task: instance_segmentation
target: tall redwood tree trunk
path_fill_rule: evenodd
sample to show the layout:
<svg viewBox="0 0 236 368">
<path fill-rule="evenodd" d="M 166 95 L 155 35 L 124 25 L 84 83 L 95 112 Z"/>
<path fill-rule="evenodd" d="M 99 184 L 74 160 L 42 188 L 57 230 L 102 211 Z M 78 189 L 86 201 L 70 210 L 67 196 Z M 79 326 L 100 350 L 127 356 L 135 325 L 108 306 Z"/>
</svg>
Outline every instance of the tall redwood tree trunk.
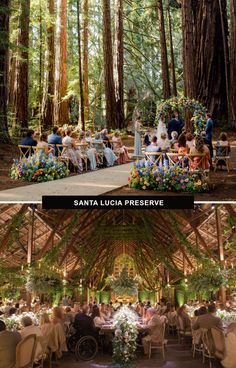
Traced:
<svg viewBox="0 0 236 368">
<path fill-rule="evenodd" d="M 196 97 L 207 107 L 209 111 L 213 113 L 215 117 L 220 119 L 224 118 L 227 119 L 227 94 L 225 68 L 225 64 L 224 41 L 225 43 L 224 37 L 227 37 L 227 25 L 226 0 L 222 0 L 221 2 L 225 32 L 225 36 L 222 31 L 220 7 L 218 0 L 211 1 L 207 0 L 202 0 L 198 1 L 194 0 L 195 30 L 195 52 L 191 57 L 195 59 L 195 63 L 196 91 L 197 89 Z M 209 16 L 210 14 L 214 14 L 214 16 Z"/>
<path fill-rule="evenodd" d="M 166 44 L 165 25 L 163 9 L 163 4 L 162 0 L 157 0 L 157 11 L 159 23 L 160 38 L 161 54 L 162 75 L 163 85 L 163 95 L 164 99 L 166 99 L 170 98 L 171 94 L 170 85 L 169 72 L 168 63 L 167 48 Z"/>
<path fill-rule="evenodd" d="M 60 41 L 60 72 L 59 95 L 59 121 L 60 125 L 69 123 L 69 109 L 68 100 L 63 99 L 67 93 L 68 82 L 67 79 L 67 0 L 61 0 L 61 4 L 60 15 L 61 20 Z"/>
<path fill-rule="evenodd" d="M 115 86 L 114 82 L 113 69 L 113 51 L 112 40 L 111 23 L 110 4 L 110 0 L 103 0 L 103 44 L 104 66 L 105 87 L 106 107 L 106 115 L 107 125 L 108 129 L 114 129 L 118 127 L 116 109 Z"/>
<path fill-rule="evenodd" d="M 168 25 L 169 31 L 170 45 L 171 59 L 171 63 L 172 81 L 172 92 L 173 96 L 177 96 L 177 89 L 176 80 L 175 63 L 174 48 L 173 44 L 172 25 L 171 13 L 170 9 L 170 5 L 168 3 L 168 10 L 167 8 L 168 16 Z"/>
<path fill-rule="evenodd" d="M 89 13 L 88 15 L 89 9 L 89 2 L 88 0 L 84 0 L 83 11 L 83 86 L 84 106 L 84 116 L 85 122 L 89 122 L 89 81 L 88 79 L 89 69 L 88 62 L 89 64 L 88 55 L 88 39 L 89 35 L 88 24 Z"/>
<path fill-rule="evenodd" d="M 20 3 L 19 29 L 18 33 L 17 48 L 16 73 L 14 91 L 14 101 L 15 123 L 15 128 L 21 135 L 24 130 L 28 129 L 28 71 L 29 51 L 28 53 L 29 45 L 29 33 L 30 11 L 30 0 L 21 0 Z"/>
<path fill-rule="evenodd" d="M 196 87 L 195 66 L 195 58 L 198 56 L 195 54 L 194 43 L 194 19 L 193 8 L 192 10 L 193 5 L 192 0 L 182 0 L 182 18 L 183 40 L 183 66 L 184 84 L 184 88 L 185 96 L 191 98 L 196 98 Z"/>
<path fill-rule="evenodd" d="M 42 116 L 43 121 L 42 125 L 46 128 L 54 126 L 54 101 L 55 79 L 55 44 L 54 46 L 55 38 L 54 36 L 55 32 L 54 22 L 55 18 L 54 0 L 47 0 L 47 6 L 49 18 L 47 25 L 47 63 L 46 67 L 47 67 L 45 82 L 46 86 L 45 87 L 45 92 Z"/>
<path fill-rule="evenodd" d="M 84 104 L 84 95 L 83 82 L 82 63 L 81 41 L 80 26 L 81 25 L 80 20 L 80 0 L 77 0 L 77 21 L 78 41 L 78 54 L 79 58 L 78 62 L 79 66 L 79 76 L 80 96 L 80 115 L 79 120 L 81 121 L 82 129 L 84 132 L 85 130 L 85 123 Z"/>
<path fill-rule="evenodd" d="M 229 113 L 229 119 L 230 125 L 234 128 L 236 128 L 236 0 L 230 0 L 230 25 L 231 23 L 230 30 L 230 99 L 231 105 Z"/>
<path fill-rule="evenodd" d="M 115 74 L 115 87 L 116 97 L 117 119 L 118 126 L 120 129 L 124 128 L 124 38 L 123 15 L 123 0 L 115 0 L 115 10 L 116 14 L 115 21 Z"/>
<path fill-rule="evenodd" d="M 10 139 L 8 131 L 7 110 L 8 88 L 8 61 L 9 39 L 9 19 L 10 9 L 9 0 L 2 0 L 0 7 L 0 36 L 1 40 L 0 47 L 0 143 L 10 143 Z"/>
</svg>

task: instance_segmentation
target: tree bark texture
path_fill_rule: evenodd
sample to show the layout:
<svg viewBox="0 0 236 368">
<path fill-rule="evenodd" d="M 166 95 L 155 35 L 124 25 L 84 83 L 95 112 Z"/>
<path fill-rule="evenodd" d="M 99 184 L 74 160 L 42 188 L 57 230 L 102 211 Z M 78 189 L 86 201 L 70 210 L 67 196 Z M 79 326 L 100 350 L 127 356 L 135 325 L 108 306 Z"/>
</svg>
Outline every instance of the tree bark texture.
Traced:
<svg viewBox="0 0 236 368">
<path fill-rule="evenodd" d="M 118 127 L 117 120 L 116 107 L 115 88 L 113 72 L 113 47 L 112 42 L 111 21 L 110 4 L 110 0 L 103 0 L 103 45 L 104 67 L 105 90 L 106 106 L 106 111 L 107 129 L 114 129 Z"/>
<path fill-rule="evenodd" d="M 236 0 L 230 0 L 230 18 L 231 16 L 230 23 L 230 76 L 230 97 L 231 107 L 229 113 L 229 119 L 230 125 L 234 128 L 236 128 Z"/>
<path fill-rule="evenodd" d="M 169 72 L 168 63 L 167 48 L 166 41 L 165 28 L 165 24 L 163 8 L 163 4 L 162 0 L 157 0 L 157 11 L 159 23 L 160 38 L 161 56 L 162 73 L 163 89 L 163 95 L 164 99 L 169 99 L 171 95 L 170 86 Z"/>
<path fill-rule="evenodd" d="M 15 128 L 20 134 L 28 128 L 28 67 L 29 55 L 28 51 L 29 47 L 29 33 L 30 11 L 30 0 L 21 0 L 20 3 L 19 29 L 18 33 L 17 48 L 16 71 L 14 90 L 14 102 L 15 124 Z"/>
<path fill-rule="evenodd" d="M 0 143 L 10 143 L 10 138 L 8 132 L 7 110 L 8 88 L 8 61 L 9 39 L 9 15 L 10 11 L 9 6 L 9 0 L 2 0 L 0 7 L 0 34 L 1 40 L 5 40 L 0 43 Z"/>
<path fill-rule="evenodd" d="M 89 2 L 88 0 L 84 0 L 83 9 L 83 83 L 84 103 L 84 113 L 85 123 L 89 121 L 89 82 L 88 78 L 89 72 L 89 66 L 88 47 L 88 43 L 89 31 L 88 27 L 89 19 Z"/>
<path fill-rule="evenodd" d="M 79 119 L 81 123 L 82 127 L 82 130 L 85 131 L 85 123 L 84 104 L 84 97 L 83 82 L 82 63 L 81 41 L 81 35 L 80 24 L 81 26 L 80 19 L 80 0 L 77 0 L 77 21 L 78 41 L 78 54 L 79 58 L 78 62 L 79 68 L 79 72 L 80 100 L 80 115 Z"/>
<path fill-rule="evenodd" d="M 115 0 L 115 9 L 116 13 L 115 20 L 115 85 L 116 101 L 117 117 L 117 121 L 119 129 L 124 128 L 124 37 L 123 14 L 123 0 Z"/>
<path fill-rule="evenodd" d="M 42 115 L 42 124 L 44 128 L 48 128 L 54 126 L 54 101 L 55 79 L 55 44 L 54 46 L 55 38 L 55 29 L 54 25 L 55 13 L 55 7 L 54 0 L 48 0 L 47 4 L 47 8 L 49 19 L 47 25 L 47 31 L 46 29 L 47 34 L 46 38 L 47 46 L 47 51 L 46 49 L 47 56 L 45 78 L 44 82 L 45 84 L 45 90 L 43 102 Z"/>
</svg>

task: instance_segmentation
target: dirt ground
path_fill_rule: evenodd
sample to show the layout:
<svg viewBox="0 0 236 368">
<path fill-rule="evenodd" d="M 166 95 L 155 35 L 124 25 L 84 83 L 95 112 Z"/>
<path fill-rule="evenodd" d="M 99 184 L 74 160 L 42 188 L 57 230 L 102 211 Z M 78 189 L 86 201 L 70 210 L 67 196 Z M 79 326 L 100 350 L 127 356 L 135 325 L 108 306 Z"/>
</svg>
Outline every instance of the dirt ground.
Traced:
<svg viewBox="0 0 236 368">
<path fill-rule="evenodd" d="M 210 184 L 211 188 L 209 192 L 197 194 L 195 196 L 195 201 L 236 201 L 236 132 L 228 132 L 228 136 L 230 137 L 231 151 L 231 169 L 229 173 L 227 173 L 226 169 L 222 170 L 218 170 L 215 172 L 210 172 Z M 0 190 L 8 189 L 28 185 L 32 185 L 32 183 L 10 179 L 9 172 L 13 159 L 19 157 L 19 152 L 17 146 L 5 145 L 0 145 Z M 130 189 L 128 185 L 117 190 L 107 193 L 109 195 L 131 195 L 140 196 L 157 195 L 161 196 L 165 193 L 160 193 L 149 191 L 141 191 Z M 131 137 L 124 140 L 124 144 L 129 147 L 131 153 L 133 150 L 133 138 Z M 218 137 L 219 131 L 215 130 L 215 137 Z M 168 195 L 179 195 L 172 193 L 168 193 Z"/>
</svg>

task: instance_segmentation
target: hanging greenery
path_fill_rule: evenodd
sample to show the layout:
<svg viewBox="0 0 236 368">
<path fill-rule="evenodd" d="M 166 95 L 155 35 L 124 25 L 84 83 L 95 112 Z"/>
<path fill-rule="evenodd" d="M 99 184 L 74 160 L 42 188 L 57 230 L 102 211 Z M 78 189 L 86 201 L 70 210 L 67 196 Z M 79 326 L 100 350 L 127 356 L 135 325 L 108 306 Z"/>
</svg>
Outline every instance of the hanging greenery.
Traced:
<svg viewBox="0 0 236 368">
<path fill-rule="evenodd" d="M 115 294 L 120 296 L 135 295 L 138 293 L 138 281 L 130 277 L 128 273 L 126 268 L 123 268 L 123 269 L 120 274 L 119 277 L 115 278 L 114 276 L 111 276 L 106 279 L 106 282 L 111 288 L 115 293 Z"/>
<path fill-rule="evenodd" d="M 25 285 L 26 279 L 24 273 L 20 272 L 20 268 L 7 268 L 0 266 L 0 294 L 2 297 L 6 297 L 11 298 L 9 297 L 14 297 L 19 294 L 20 289 Z"/>
<path fill-rule="evenodd" d="M 35 267 L 31 267 L 29 271 L 26 284 L 26 289 L 28 292 L 39 293 L 55 294 L 56 292 L 61 290 L 63 288 L 62 275 L 55 270 L 53 269 L 41 267 L 42 268 Z"/>
<path fill-rule="evenodd" d="M 229 271 L 220 268 L 219 264 L 213 265 L 215 264 L 209 265 L 208 263 L 207 267 L 201 267 L 203 268 L 197 270 L 189 276 L 188 275 L 188 279 L 189 289 L 196 292 L 196 293 L 201 295 L 204 293 L 210 292 L 214 292 L 218 291 L 221 286 L 227 286 L 229 278 Z"/>
</svg>

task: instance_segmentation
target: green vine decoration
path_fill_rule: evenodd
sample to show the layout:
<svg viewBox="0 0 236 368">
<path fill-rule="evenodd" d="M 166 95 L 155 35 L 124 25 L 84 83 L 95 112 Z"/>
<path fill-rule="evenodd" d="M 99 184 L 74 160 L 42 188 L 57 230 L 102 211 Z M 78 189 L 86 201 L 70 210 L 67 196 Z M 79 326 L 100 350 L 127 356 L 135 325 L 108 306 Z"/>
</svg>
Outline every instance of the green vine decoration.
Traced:
<svg viewBox="0 0 236 368">
<path fill-rule="evenodd" d="M 126 268 L 123 268 L 118 278 L 111 276 L 106 279 L 106 282 L 111 288 L 115 293 L 115 294 L 120 296 L 131 295 L 137 295 L 138 291 L 138 282 L 134 279 L 130 277 L 129 276 Z"/>
</svg>

